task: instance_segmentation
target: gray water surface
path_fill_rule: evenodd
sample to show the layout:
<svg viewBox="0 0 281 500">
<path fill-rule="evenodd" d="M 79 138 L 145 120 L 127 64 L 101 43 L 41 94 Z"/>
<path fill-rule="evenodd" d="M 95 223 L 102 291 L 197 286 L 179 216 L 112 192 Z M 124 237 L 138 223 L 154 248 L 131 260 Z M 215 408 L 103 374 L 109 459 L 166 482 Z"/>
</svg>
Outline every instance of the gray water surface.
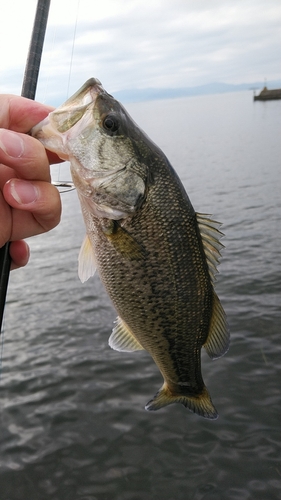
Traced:
<svg viewBox="0 0 281 500">
<path fill-rule="evenodd" d="M 281 245 L 281 141 L 281 101 L 253 103 L 251 92 L 229 94 L 133 104 L 126 106 L 135 120 L 164 151 L 181 177 L 196 211 L 213 214 L 223 225 L 225 248 L 216 287 L 227 314 L 231 332 L 231 347 L 225 357 L 212 362 L 202 351 L 203 377 L 221 417 L 215 421 L 208 421 L 193 414 L 180 405 L 172 405 L 154 413 L 145 412 L 144 406 L 162 384 L 161 374 L 146 352 L 121 353 L 111 350 L 107 343 L 115 316 L 114 310 L 97 276 L 82 285 L 77 276 L 77 257 L 84 234 L 84 229 L 76 192 L 63 194 L 63 221 L 52 233 L 30 239 L 31 259 L 28 266 L 11 274 L 6 307 L 2 364 L 0 438 L 0 499 L 5 500 L 253 500 L 281 499 L 281 343 L 280 339 Z"/>
</svg>

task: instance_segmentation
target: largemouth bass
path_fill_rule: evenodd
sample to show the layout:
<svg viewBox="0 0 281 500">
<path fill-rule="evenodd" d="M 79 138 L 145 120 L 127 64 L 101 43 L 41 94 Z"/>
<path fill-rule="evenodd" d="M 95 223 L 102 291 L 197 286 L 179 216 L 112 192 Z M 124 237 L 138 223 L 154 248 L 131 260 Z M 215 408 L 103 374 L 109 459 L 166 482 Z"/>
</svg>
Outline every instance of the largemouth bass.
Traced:
<svg viewBox="0 0 281 500">
<path fill-rule="evenodd" d="M 202 377 L 201 368 L 201 349 L 203 345 L 212 360 L 221 356 L 228 350 L 229 335 L 224 311 L 214 289 L 214 280 L 221 247 L 219 225 L 207 215 L 196 213 L 179 178 L 163 153 L 134 122 L 122 105 L 104 90 L 99 80 L 91 78 L 75 94 L 32 129 L 32 135 L 40 140 L 47 149 L 70 161 L 72 178 L 77 190 L 86 227 L 86 237 L 79 253 L 79 276 L 83 282 L 94 274 L 96 267 L 119 316 L 109 339 L 109 346 L 120 351 L 145 350 L 149 352 L 164 378 L 163 386 L 146 406 L 146 410 L 156 410 L 172 403 L 180 403 L 203 417 L 214 419 L 218 416 Z"/>
</svg>

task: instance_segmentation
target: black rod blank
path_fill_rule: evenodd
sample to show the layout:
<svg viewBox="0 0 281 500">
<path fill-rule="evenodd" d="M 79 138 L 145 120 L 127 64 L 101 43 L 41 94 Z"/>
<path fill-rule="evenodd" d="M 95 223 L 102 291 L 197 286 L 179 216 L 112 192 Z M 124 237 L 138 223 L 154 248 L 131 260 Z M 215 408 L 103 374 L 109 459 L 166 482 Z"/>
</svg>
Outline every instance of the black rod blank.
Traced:
<svg viewBox="0 0 281 500">
<path fill-rule="evenodd" d="M 26 64 L 21 94 L 21 96 L 34 100 L 35 96 L 40 66 L 43 47 L 47 23 L 50 4 L 50 0 L 38 0 L 31 39 Z M 10 243 L 8 241 L 0 250 L 0 334 L 1 334 L 4 311 L 11 263 L 11 258 L 9 252 Z"/>
</svg>

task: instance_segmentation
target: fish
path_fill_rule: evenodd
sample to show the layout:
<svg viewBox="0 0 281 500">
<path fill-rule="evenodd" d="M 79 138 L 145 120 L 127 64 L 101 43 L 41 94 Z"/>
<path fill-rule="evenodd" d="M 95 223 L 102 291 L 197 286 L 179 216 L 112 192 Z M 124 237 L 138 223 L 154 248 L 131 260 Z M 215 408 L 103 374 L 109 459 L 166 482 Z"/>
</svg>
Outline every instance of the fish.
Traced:
<svg viewBox="0 0 281 500">
<path fill-rule="evenodd" d="M 201 348 L 205 349 L 211 359 L 219 358 L 227 352 L 229 345 L 229 330 L 224 310 L 214 288 L 217 270 L 222 248 L 220 224 L 209 215 L 195 212 L 181 181 L 164 153 L 138 126 L 119 102 L 105 90 L 98 79 L 92 77 L 71 97 L 32 129 L 31 134 L 43 143 L 46 149 L 54 152 L 64 160 L 69 160 L 72 179 L 77 191 L 86 228 L 86 235 L 79 253 L 78 273 L 82 283 L 94 275 L 96 269 L 117 312 L 117 319 L 109 339 L 109 346 L 118 351 L 130 352 L 144 350 L 150 354 L 163 377 L 163 385 L 145 407 L 150 412 L 174 403 L 180 403 L 193 412 L 208 419 L 216 419 L 218 414 L 203 380 L 201 368 Z"/>
</svg>

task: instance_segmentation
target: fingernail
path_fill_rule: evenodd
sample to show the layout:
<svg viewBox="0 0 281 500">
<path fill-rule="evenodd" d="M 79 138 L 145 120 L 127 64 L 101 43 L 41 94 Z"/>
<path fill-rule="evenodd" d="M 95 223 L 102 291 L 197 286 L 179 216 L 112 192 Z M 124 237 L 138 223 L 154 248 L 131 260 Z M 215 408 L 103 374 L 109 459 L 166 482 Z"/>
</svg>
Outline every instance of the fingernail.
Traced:
<svg viewBox="0 0 281 500">
<path fill-rule="evenodd" d="M 12 179 L 10 182 L 10 190 L 11 194 L 17 203 L 22 204 L 29 204 L 36 201 L 39 196 L 39 191 L 34 185 L 27 181 L 18 179 Z"/>
<path fill-rule="evenodd" d="M 24 150 L 24 144 L 23 140 L 20 136 L 20 135 L 12 131 L 4 129 L 0 130 L 0 147 L 8 156 L 16 158 L 20 158 L 23 154 Z"/>
</svg>

